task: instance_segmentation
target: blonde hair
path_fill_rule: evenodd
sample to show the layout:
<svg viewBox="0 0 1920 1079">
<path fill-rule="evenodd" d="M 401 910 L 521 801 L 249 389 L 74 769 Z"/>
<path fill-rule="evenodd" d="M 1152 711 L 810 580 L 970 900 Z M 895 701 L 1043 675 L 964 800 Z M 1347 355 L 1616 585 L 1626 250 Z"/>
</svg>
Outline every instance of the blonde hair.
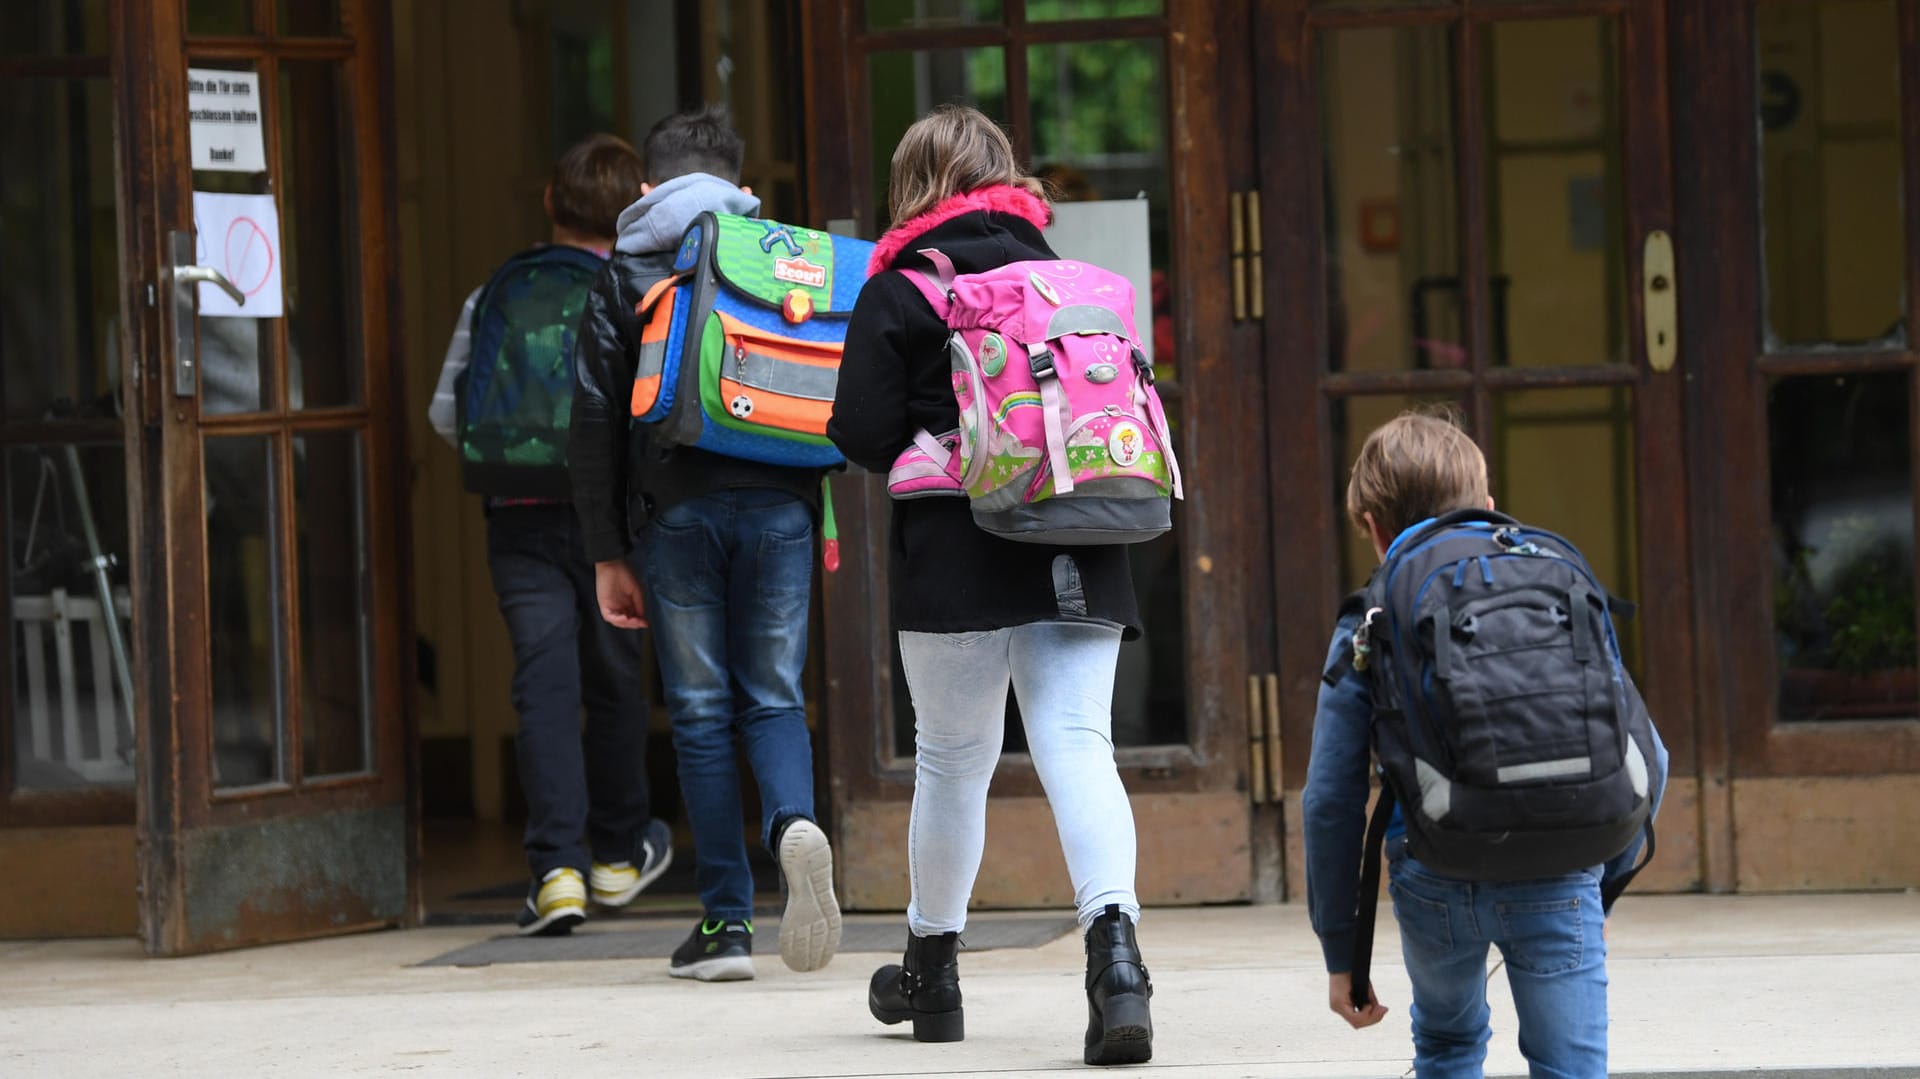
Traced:
<svg viewBox="0 0 1920 1079">
<path fill-rule="evenodd" d="M 1457 414 L 1445 407 L 1405 412 L 1369 434 L 1353 466 L 1346 496 L 1346 510 L 1356 527 L 1365 530 L 1367 514 L 1391 537 L 1419 522 L 1461 508 L 1485 508 L 1488 496 L 1487 464 L 1479 448 L 1459 425 Z"/>
<path fill-rule="evenodd" d="M 937 107 L 906 130 L 892 155 L 889 179 L 889 215 L 895 225 L 927 212 L 950 197 L 1001 184 L 1020 188 L 1043 200 L 1047 197 L 1040 182 L 1021 172 L 1006 133 L 976 107 L 947 103 Z"/>
</svg>

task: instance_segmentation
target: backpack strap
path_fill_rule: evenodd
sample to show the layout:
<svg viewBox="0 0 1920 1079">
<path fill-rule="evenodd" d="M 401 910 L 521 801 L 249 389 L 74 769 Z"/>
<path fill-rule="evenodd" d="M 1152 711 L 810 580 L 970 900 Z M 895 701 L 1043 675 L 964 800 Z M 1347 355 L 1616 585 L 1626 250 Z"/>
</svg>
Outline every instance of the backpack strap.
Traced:
<svg viewBox="0 0 1920 1079">
<path fill-rule="evenodd" d="M 1656 844 L 1655 829 L 1650 816 L 1644 827 L 1646 842 L 1644 851 L 1639 863 L 1624 873 L 1602 885 L 1601 896 L 1603 916 L 1611 911 L 1613 905 L 1634 879 L 1650 862 L 1654 856 Z"/>
<path fill-rule="evenodd" d="M 916 269 L 902 271 L 917 288 L 933 308 L 937 316 L 946 322 L 952 306 L 952 286 L 957 275 L 951 259 L 936 248 L 923 248 L 916 252 L 929 260 L 934 270 Z"/>
<path fill-rule="evenodd" d="M 1042 399 L 1044 428 L 1049 464 L 1056 494 L 1067 494 L 1075 489 L 1067 454 L 1065 418 L 1071 413 L 1060 384 L 1052 350 L 1045 342 L 1028 345 L 1029 365 Z"/>
<path fill-rule="evenodd" d="M 1354 946 L 1351 968 L 1351 1001 L 1356 1008 L 1364 1010 L 1370 1003 L 1370 970 L 1379 900 L 1380 870 L 1386 831 L 1393 815 L 1395 799 L 1391 784 L 1383 779 L 1366 835 L 1357 899 Z"/>
</svg>

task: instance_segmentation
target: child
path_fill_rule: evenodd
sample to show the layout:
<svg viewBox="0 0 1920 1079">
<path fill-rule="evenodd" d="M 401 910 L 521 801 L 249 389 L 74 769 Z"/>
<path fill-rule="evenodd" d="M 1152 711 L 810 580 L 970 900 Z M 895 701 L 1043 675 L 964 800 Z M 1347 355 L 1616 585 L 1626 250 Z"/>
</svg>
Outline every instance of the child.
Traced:
<svg viewBox="0 0 1920 1079">
<path fill-rule="evenodd" d="M 977 528 L 964 497 L 896 502 L 892 529 L 899 575 L 893 580 L 893 616 L 916 716 L 916 777 L 908 847 L 910 869 L 909 939 L 902 964 L 881 967 L 870 982 L 869 1011 L 885 1024 L 911 1020 L 919 1041 L 958 1041 L 964 1036 L 955 952 L 984 847 L 988 790 L 1001 749 L 1009 682 L 1019 698 L 1031 754 L 1053 809 L 1086 937 L 1089 1020 L 1083 1059 L 1090 1064 L 1138 1063 L 1151 1058 L 1150 988 L 1136 942 L 1134 819 L 1112 755 L 1111 699 L 1121 638 L 1139 635 L 1139 618 L 1124 546 L 1063 547 L 1008 541 Z M 1052 216 L 1037 181 L 1020 173 L 1006 134 L 975 108 L 943 105 L 908 129 L 892 157 L 889 196 L 893 227 L 880 242 L 851 320 L 828 434 L 851 462 L 884 475 L 918 430 L 947 431 L 959 425 L 947 351 L 948 327 L 904 272 L 934 266 L 921 251 L 937 247 L 960 273 L 977 273 L 1015 261 L 1055 259 L 1040 231 Z"/>
<path fill-rule="evenodd" d="M 1602 1079 L 1607 1075 L 1607 1019 L 1603 882 L 1631 873 L 1637 841 L 1605 864 L 1576 872 L 1519 881 L 1465 880 L 1435 871 L 1407 854 L 1406 828 L 1397 809 L 1385 845 L 1405 964 L 1413 986 L 1412 1021 L 1416 1071 L 1420 1079 L 1480 1076 L 1491 1031 L 1485 994 L 1487 946 L 1500 946 L 1517 1010 L 1521 1048 L 1535 1076 Z M 1374 718 L 1367 673 L 1348 663 L 1361 617 L 1351 612 L 1341 619 L 1330 646 L 1329 681 L 1321 687 L 1303 805 L 1310 915 L 1328 966 L 1330 1008 L 1357 1030 L 1378 1023 L 1388 1011 L 1369 990 L 1363 1007 L 1351 999 L 1357 902 L 1374 903 L 1373 896 L 1356 896 L 1369 787 L 1370 728 Z M 1408 412 L 1372 433 L 1355 461 L 1347 494 L 1347 511 L 1384 563 L 1397 538 L 1450 511 L 1493 507 L 1480 449 L 1448 417 Z M 1653 734 L 1651 800 L 1656 811 L 1666 772 L 1666 751 Z"/>
<path fill-rule="evenodd" d="M 487 285 L 468 296 L 453 335 L 429 414 L 434 430 L 463 453 L 471 487 L 485 493 L 488 565 L 515 654 L 512 694 L 519 721 L 516 749 L 528 816 L 524 842 L 533 880 L 517 924 L 525 935 L 565 935 L 585 918 L 587 895 L 606 906 L 623 906 L 656 880 L 671 863 L 671 835 L 664 822 L 650 819 L 644 756 L 648 707 L 640 679 L 640 633 L 608 624 L 599 617 L 592 574 L 574 511 L 565 501 L 565 477 L 556 466 L 554 478 L 495 454 L 489 468 L 473 467 L 495 447 L 463 446 L 456 401 L 476 372 L 511 384 L 538 386 L 535 371 L 558 371 L 562 390 L 570 358 L 562 349 L 585 302 L 590 274 L 612 245 L 615 216 L 643 181 L 640 157 L 626 141 L 598 134 L 571 148 L 557 163 L 543 199 L 553 226 L 549 244 L 513 259 L 490 281 L 515 302 L 487 302 L 486 325 L 474 326 Z M 519 417 L 529 429 L 552 423 L 549 414 Z M 491 356 L 472 357 L 476 341 L 491 342 Z"/>
<path fill-rule="evenodd" d="M 650 613 L 695 851 L 703 918 L 669 962 L 670 976 L 708 981 L 752 979 L 754 882 L 748 861 L 735 742 L 743 743 L 761 796 L 760 837 L 779 862 L 788 895 L 779 941 L 783 960 L 793 970 L 812 971 L 829 963 L 842 932 L 827 836 L 814 822 L 813 765 L 802 678 L 807 650 L 814 533 L 820 510 L 821 470 L 769 465 L 684 447 L 658 452 L 630 413 L 641 332 L 634 306 L 671 268 L 687 227 L 704 211 L 753 216 L 760 200 L 738 185 L 745 145 L 718 107 L 669 116 L 651 129 L 644 146 L 648 176 L 640 199 L 620 213 L 615 251 L 589 302 L 578 347 L 570 468 L 603 613 L 615 625 L 639 626 Z M 627 558 L 637 531 L 650 610 Z"/>
</svg>

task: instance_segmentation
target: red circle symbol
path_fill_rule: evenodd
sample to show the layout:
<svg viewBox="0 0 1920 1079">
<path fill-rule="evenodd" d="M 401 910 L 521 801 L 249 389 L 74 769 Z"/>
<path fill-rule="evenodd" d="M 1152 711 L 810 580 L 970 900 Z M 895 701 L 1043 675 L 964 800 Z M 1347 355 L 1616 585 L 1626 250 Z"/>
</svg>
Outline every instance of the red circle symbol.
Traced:
<svg viewBox="0 0 1920 1079">
<path fill-rule="evenodd" d="M 270 235 L 261 225 L 250 218 L 241 216 L 231 222 L 225 238 L 224 251 L 226 277 L 244 294 L 251 297 L 263 290 L 271 279 L 275 256 Z"/>
</svg>

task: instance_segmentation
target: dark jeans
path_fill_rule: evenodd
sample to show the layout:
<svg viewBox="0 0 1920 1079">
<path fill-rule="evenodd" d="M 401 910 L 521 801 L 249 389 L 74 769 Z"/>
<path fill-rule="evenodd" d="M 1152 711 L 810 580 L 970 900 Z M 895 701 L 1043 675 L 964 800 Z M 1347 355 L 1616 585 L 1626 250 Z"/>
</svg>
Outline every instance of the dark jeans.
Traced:
<svg viewBox="0 0 1920 1079">
<path fill-rule="evenodd" d="M 695 841 L 697 886 L 708 917 L 728 920 L 752 917 L 754 885 L 748 861 L 735 739 L 743 743 L 761 795 L 761 841 L 771 847 L 775 826 L 793 817 L 814 817 L 812 758 L 801 679 L 807 652 L 814 523 L 810 509 L 792 496 L 769 489 L 723 490 L 673 506 L 650 522 L 641 537 L 649 616 L 671 716 L 680 781 Z"/>
<path fill-rule="evenodd" d="M 648 707 L 641 676 L 639 631 L 612 628 L 599 615 L 592 565 L 586 560 L 579 525 L 571 505 L 493 507 L 487 517 L 489 567 L 515 655 L 512 695 L 520 723 L 516 740 L 519 775 L 529 814 L 523 843 L 535 879 L 560 866 L 587 872 L 590 859 L 606 862 L 631 860 L 649 819 L 649 795 L 644 760 Z"/>
</svg>

